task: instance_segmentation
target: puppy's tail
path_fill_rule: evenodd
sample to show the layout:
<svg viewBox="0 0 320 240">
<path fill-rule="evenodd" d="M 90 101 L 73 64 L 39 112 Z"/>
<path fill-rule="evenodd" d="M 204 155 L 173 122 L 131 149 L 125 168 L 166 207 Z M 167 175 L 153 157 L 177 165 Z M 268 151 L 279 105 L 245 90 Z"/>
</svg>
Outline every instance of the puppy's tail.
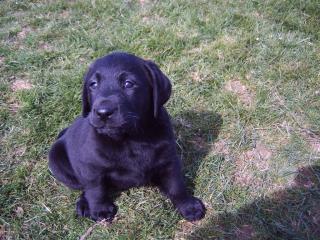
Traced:
<svg viewBox="0 0 320 240">
<path fill-rule="evenodd" d="M 74 189 L 81 190 L 82 186 L 78 180 L 75 175 L 75 173 L 71 165 L 64 146 L 63 142 L 64 141 L 58 140 L 52 147 L 49 153 L 49 169 L 56 179 L 61 182 L 68 187 Z M 64 134 L 61 131 L 62 135 Z"/>
</svg>

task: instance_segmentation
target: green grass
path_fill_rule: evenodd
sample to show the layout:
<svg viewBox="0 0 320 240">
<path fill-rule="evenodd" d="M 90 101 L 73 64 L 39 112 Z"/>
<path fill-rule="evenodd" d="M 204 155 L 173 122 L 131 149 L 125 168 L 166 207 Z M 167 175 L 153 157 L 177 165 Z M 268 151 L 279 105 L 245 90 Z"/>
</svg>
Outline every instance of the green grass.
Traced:
<svg viewBox="0 0 320 240">
<path fill-rule="evenodd" d="M 320 4 L 318 0 L 216 1 L 100 1 L 87 1 L 1 1 L 0 9 L 0 239 L 78 239 L 95 223 L 86 219 L 80 219 L 75 216 L 74 205 L 79 193 L 72 191 L 61 185 L 50 176 L 47 166 L 47 153 L 58 132 L 69 124 L 81 111 L 81 81 L 87 66 L 96 58 L 115 50 L 127 51 L 156 62 L 172 81 L 174 93 L 166 107 L 173 118 L 178 149 L 185 166 L 184 170 L 190 191 L 204 200 L 208 209 L 207 218 L 196 224 L 188 224 L 174 211 L 171 203 L 155 189 L 147 188 L 133 189 L 122 194 L 117 201 L 119 212 L 113 224 L 106 227 L 96 226 L 88 239 L 253 239 L 319 239 L 320 155 L 314 148 L 320 143 Z M 226 83 L 240 81 L 251 98 L 250 107 L 241 101 L 243 95 L 227 90 Z M 13 91 L 12 87 L 18 79 L 33 84 L 27 89 Z M 257 149 L 262 144 L 272 155 L 264 158 Z"/>
</svg>

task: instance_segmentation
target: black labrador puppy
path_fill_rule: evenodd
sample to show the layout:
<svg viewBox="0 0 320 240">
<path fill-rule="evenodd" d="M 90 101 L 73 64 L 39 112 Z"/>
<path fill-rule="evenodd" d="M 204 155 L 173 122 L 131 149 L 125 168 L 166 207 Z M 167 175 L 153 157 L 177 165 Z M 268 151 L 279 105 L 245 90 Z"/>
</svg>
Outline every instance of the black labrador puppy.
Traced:
<svg viewBox="0 0 320 240">
<path fill-rule="evenodd" d="M 171 85 L 169 80 L 153 62 L 144 60 L 128 53 L 115 52 L 97 60 L 91 65 L 84 78 L 82 98 L 83 107 L 82 114 L 73 122 L 71 126 L 61 132 L 52 147 L 49 154 L 49 168 L 56 179 L 72 189 L 77 189 L 83 192 L 77 202 L 76 207 L 77 214 L 95 220 L 107 219 L 111 221 L 118 210 L 111 197 L 112 193 L 122 191 L 134 187 L 149 185 L 157 186 L 171 201 L 185 219 L 193 221 L 203 218 L 205 214 L 205 207 L 200 200 L 188 194 L 183 179 L 181 171 L 181 164 L 176 152 L 176 145 L 168 113 L 163 106 L 169 98 L 171 93 Z"/>
</svg>

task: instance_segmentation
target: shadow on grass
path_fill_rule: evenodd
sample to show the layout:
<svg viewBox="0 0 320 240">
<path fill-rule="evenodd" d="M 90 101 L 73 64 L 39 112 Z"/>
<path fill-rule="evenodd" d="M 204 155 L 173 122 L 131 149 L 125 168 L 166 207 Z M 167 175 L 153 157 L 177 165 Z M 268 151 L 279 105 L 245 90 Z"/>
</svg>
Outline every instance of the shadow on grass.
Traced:
<svg viewBox="0 0 320 240">
<path fill-rule="evenodd" d="M 300 167 L 291 187 L 283 190 L 274 192 L 271 196 L 259 199 L 239 209 L 233 213 L 225 213 L 212 217 L 207 224 L 199 228 L 189 235 L 187 239 L 273 239 L 320 239 L 320 166 Z"/>
<path fill-rule="evenodd" d="M 193 192 L 195 186 L 194 179 L 196 178 L 199 166 L 208 153 L 212 144 L 217 138 L 219 134 L 223 121 L 221 115 L 213 112 L 203 112 L 189 111 L 180 113 L 173 117 L 173 123 L 175 131 L 177 142 L 177 149 L 180 156 L 182 160 L 186 177 L 187 184 L 189 189 Z"/>
</svg>

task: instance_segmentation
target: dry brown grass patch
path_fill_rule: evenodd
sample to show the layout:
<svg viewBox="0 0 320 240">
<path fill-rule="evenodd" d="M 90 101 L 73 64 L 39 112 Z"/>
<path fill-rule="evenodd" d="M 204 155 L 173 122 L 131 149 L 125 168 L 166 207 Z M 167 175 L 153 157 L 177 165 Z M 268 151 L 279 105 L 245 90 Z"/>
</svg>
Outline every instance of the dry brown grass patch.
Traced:
<svg viewBox="0 0 320 240">
<path fill-rule="evenodd" d="M 286 123 L 288 122 L 283 122 L 283 123 L 279 125 L 275 125 L 269 128 L 258 128 L 254 129 L 258 134 L 259 135 L 259 139 L 263 139 L 264 142 L 268 145 L 272 146 L 273 149 L 277 149 L 278 150 L 289 143 L 290 142 L 291 134 L 290 130 L 291 128 L 289 124 Z"/>
<path fill-rule="evenodd" d="M 196 136 L 192 138 L 192 140 L 187 141 L 190 143 L 198 149 L 202 150 L 207 148 L 208 146 L 208 144 L 203 137 L 199 136 Z"/>
<path fill-rule="evenodd" d="M 16 92 L 22 90 L 29 90 L 33 88 L 33 86 L 29 81 L 22 79 L 18 79 L 15 77 L 13 78 L 15 79 L 11 86 L 11 90 L 14 92 Z"/>
<path fill-rule="evenodd" d="M 148 0 L 139 0 L 140 5 L 143 6 L 149 2 Z"/>
<path fill-rule="evenodd" d="M 194 71 L 196 72 L 192 72 L 191 75 L 192 80 L 197 82 L 201 82 L 202 79 L 200 74 L 199 71 Z"/>
<path fill-rule="evenodd" d="M 241 226 L 235 230 L 235 235 L 237 240 L 245 240 L 254 239 L 254 238 L 256 235 L 256 233 L 253 226 L 251 225 L 246 224 Z"/>
<path fill-rule="evenodd" d="M 235 164 L 236 170 L 235 168 L 234 178 L 235 182 L 241 186 L 250 186 L 253 182 L 253 178 L 255 184 L 259 183 L 261 180 L 255 177 L 255 171 L 263 172 L 269 169 L 269 160 L 272 156 L 272 151 L 266 146 L 261 143 L 257 143 L 256 147 L 250 150 L 243 152 L 236 160 Z"/>
<path fill-rule="evenodd" d="M 216 154 L 219 154 L 228 155 L 230 152 L 229 146 L 227 140 L 223 139 L 220 139 L 220 140 L 214 143 L 211 149 L 212 152 Z"/>
<path fill-rule="evenodd" d="M 8 108 L 11 113 L 17 113 L 22 106 L 21 105 L 15 98 L 11 97 L 12 98 L 9 98 L 7 102 L 8 104 Z"/>
<path fill-rule="evenodd" d="M 177 223 L 177 229 L 178 229 L 174 237 L 175 240 L 180 240 L 187 239 L 187 236 L 192 234 L 201 224 L 201 221 L 193 222 L 189 222 L 185 220 L 182 220 Z"/>
<path fill-rule="evenodd" d="M 219 42 L 217 43 L 222 43 L 224 45 L 228 46 L 233 45 L 237 42 L 235 37 L 230 35 L 224 35 L 215 41 Z"/>
<path fill-rule="evenodd" d="M 190 78 L 191 76 L 192 81 L 197 82 L 197 83 L 202 82 L 208 79 L 209 79 L 212 74 L 209 69 L 208 69 L 205 67 L 199 67 L 201 68 L 196 68 L 192 70 L 189 74 Z"/>
<path fill-rule="evenodd" d="M 201 227 L 206 226 L 211 219 L 213 215 L 213 210 L 211 206 L 207 203 L 204 202 L 206 209 L 207 209 L 205 218 L 204 218 L 199 221 L 191 222 L 184 220 L 184 219 L 179 221 L 177 224 L 177 229 L 174 236 L 174 240 L 180 240 L 189 239 L 188 236 L 193 235 L 191 234 L 197 230 L 197 229 L 201 229 Z"/>
<path fill-rule="evenodd" d="M 23 156 L 25 153 L 27 149 L 27 147 L 25 146 L 22 146 L 15 148 L 14 152 L 14 156 L 19 157 Z"/>
<path fill-rule="evenodd" d="M 305 188 L 309 189 L 315 186 L 319 186 L 320 182 L 312 168 L 308 167 L 300 167 L 298 170 L 298 174 L 294 180 L 293 186 L 299 187 L 301 188 Z"/>
<path fill-rule="evenodd" d="M 306 131 L 302 131 L 301 134 L 302 138 L 307 142 L 310 148 L 313 152 L 320 153 L 320 137 L 315 134 Z"/>
<path fill-rule="evenodd" d="M 18 39 L 21 40 L 25 39 L 30 32 L 32 32 L 32 28 L 28 26 L 24 26 L 26 27 L 23 27 L 21 31 L 17 34 Z"/>
<path fill-rule="evenodd" d="M 40 42 L 39 48 L 42 50 L 48 51 L 52 51 L 53 49 L 53 47 L 47 43 L 45 42 L 41 43 Z"/>
<path fill-rule="evenodd" d="M 4 225 L 0 225 L 0 240 L 5 240 L 6 238 L 6 233 L 5 226 Z"/>
<path fill-rule="evenodd" d="M 5 57 L 1 56 L 0 57 L 0 66 L 4 65 Z"/>
<path fill-rule="evenodd" d="M 24 213 L 24 211 L 22 207 L 18 207 L 15 209 L 15 213 L 16 217 L 21 218 L 23 217 Z"/>
<path fill-rule="evenodd" d="M 69 11 L 65 10 L 58 15 L 63 18 L 65 18 L 63 19 L 69 18 L 70 14 Z"/>
<path fill-rule="evenodd" d="M 319 206 L 313 206 L 309 212 L 310 218 L 311 216 L 312 221 L 316 226 L 320 226 L 320 210 Z M 319 233 L 320 233 L 320 229 L 318 228 Z"/>
<path fill-rule="evenodd" d="M 141 19 L 141 21 L 145 24 L 151 25 L 156 24 L 158 24 L 163 25 L 167 23 L 167 20 L 165 18 L 158 15 L 152 15 L 154 16 L 147 15 L 143 15 Z"/>
<path fill-rule="evenodd" d="M 254 96 L 253 92 L 249 90 L 249 88 L 242 83 L 241 82 L 240 80 L 236 79 L 235 79 L 227 82 L 224 87 L 225 90 L 234 94 L 238 97 L 238 98 L 245 106 L 250 107 L 253 105 L 254 100 Z"/>
</svg>

